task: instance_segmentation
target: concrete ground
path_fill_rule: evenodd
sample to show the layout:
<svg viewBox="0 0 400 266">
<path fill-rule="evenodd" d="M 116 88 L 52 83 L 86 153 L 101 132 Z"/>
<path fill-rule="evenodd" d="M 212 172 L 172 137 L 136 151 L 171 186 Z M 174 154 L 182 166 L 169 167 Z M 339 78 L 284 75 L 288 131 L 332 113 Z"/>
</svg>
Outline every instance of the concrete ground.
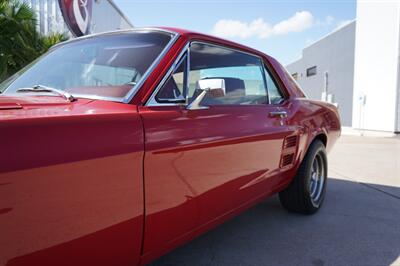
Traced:
<svg viewBox="0 0 400 266">
<path fill-rule="evenodd" d="M 250 209 L 246 212 L 154 262 L 152 265 L 309 265 L 317 266 L 330 265 L 400 265 L 400 138 L 379 138 L 348 136 L 343 136 L 329 155 L 329 180 L 324 207 L 314 216 L 305 216 L 289 213 L 282 208 L 276 196 Z"/>
</svg>

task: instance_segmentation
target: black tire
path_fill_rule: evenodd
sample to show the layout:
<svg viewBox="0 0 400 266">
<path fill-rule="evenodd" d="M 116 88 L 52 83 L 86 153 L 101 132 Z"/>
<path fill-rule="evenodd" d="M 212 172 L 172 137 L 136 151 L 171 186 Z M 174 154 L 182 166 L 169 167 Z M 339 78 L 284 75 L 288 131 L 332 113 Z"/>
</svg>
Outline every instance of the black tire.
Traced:
<svg viewBox="0 0 400 266">
<path fill-rule="evenodd" d="M 294 178 L 289 186 L 284 190 L 279 193 L 280 202 L 288 211 L 306 214 L 313 214 L 319 210 L 322 205 L 324 198 L 326 189 L 327 177 L 327 158 L 324 144 L 319 140 L 315 140 L 310 146 Z"/>
</svg>

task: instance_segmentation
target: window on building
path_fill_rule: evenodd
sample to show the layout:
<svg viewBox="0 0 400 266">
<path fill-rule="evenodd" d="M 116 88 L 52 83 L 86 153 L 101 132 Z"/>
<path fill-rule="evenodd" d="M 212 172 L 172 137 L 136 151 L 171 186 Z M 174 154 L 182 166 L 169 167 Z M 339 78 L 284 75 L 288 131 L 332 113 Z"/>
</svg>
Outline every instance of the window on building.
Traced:
<svg viewBox="0 0 400 266">
<path fill-rule="evenodd" d="M 308 68 L 306 71 L 307 77 L 312 76 L 317 74 L 317 66 L 315 66 Z"/>
<path fill-rule="evenodd" d="M 293 73 L 292 76 L 295 80 L 298 80 L 298 73 Z"/>
</svg>

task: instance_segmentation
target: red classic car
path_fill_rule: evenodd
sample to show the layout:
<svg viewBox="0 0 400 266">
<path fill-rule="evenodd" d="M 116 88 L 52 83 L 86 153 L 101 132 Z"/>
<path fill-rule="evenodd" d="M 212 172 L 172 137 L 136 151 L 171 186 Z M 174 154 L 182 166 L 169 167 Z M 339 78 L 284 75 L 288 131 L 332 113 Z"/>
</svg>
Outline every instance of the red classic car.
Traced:
<svg viewBox="0 0 400 266">
<path fill-rule="evenodd" d="M 331 149 L 340 134 L 340 122 L 336 106 L 308 99 L 293 79 L 275 59 L 256 50 L 211 36 L 173 28 L 146 28 L 100 34 L 74 39 L 56 46 L 45 55 L 1 84 L 0 107 L 0 265 L 134 265 L 147 263 L 232 217 L 278 191 L 283 206 L 290 211 L 312 214 L 320 208 L 324 198 L 327 176 L 327 152 Z"/>
</svg>

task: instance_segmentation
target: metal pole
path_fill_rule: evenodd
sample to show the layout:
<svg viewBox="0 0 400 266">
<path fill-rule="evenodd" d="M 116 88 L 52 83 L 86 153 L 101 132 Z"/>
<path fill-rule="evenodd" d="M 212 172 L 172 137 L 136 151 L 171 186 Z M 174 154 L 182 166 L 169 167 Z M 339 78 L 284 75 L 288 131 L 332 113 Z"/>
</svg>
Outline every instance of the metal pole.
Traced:
<svg viewBox="0 0 400 266">
<path fill-rule="evenodd" d="M 328 84 L 329 86 L 328 77 L 328 71 L 325 71 L 324 74 L 324 94 L 325 98 L 324 96 L 325 99 L 323 100 L 327 101 L 328 99 Z"/>
</svg>

